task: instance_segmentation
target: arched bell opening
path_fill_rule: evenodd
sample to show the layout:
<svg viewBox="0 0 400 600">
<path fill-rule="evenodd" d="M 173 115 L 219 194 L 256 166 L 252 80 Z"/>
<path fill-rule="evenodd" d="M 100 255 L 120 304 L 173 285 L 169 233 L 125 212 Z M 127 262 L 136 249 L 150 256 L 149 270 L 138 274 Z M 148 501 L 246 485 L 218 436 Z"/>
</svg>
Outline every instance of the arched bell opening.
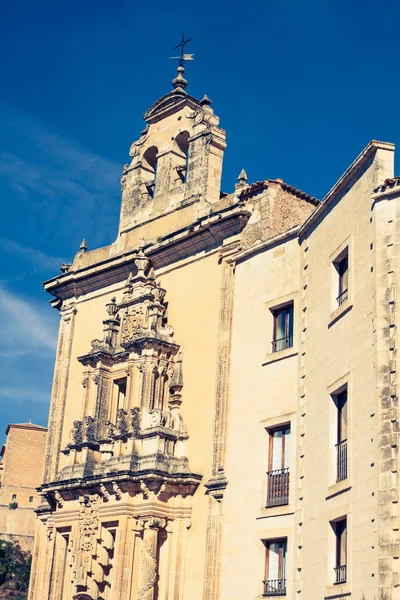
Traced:
<svg viewBox="0 0 400 600">
<path fill-rule="evenodd" d="M 158 148 L 155 146 L 151 146 L 144 152 L 142 162 L 142 169 L 144 172 L 145 184 L 151 197 L 154 197 L 155 193 L 158 159 Z"/>
<path fill-rule="evenodd" d="M 187 179 L 188 170 L 189 150 L 189 141 L 190 135 L 188 131 L 181 131 L 175 138 L 175 149 L 179 155 L 179 162 L 176 169 L 180 178 L 183 183 L 186 183 Z"/>
</svg>

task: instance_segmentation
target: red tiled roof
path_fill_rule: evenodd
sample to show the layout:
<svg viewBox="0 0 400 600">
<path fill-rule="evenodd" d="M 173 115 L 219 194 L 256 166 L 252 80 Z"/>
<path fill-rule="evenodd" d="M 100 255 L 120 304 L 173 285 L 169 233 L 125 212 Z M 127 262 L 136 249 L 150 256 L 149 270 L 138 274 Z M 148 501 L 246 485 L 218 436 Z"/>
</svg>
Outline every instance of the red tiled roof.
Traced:
<svg viewBox="0 0 400 600">
<path fill-rule="evenodd" d="M 374 189 L 374 193 L 386 191 L 385 190 L 387 187 L 392 188 L 400 185 L 400 176 L 395 176 L 397 177 L 386 179 L 381 185 Z"/>
<path fill-rule="evenodd" d="M 280 179 L 271 180 L 267 179 L 264 181 L 258 181 L 250 185 L 243 190 L 240 194 L 239 198 L 244 198 L 252 195 L 264 189 L 266 189 L 272 184 L 278 184 L 283 190 L 288 192 L 297 197 L 312 203 L 316 205 L 319 204 L 319 200 L 296 188 L 286 183 Z"/>
</svg>

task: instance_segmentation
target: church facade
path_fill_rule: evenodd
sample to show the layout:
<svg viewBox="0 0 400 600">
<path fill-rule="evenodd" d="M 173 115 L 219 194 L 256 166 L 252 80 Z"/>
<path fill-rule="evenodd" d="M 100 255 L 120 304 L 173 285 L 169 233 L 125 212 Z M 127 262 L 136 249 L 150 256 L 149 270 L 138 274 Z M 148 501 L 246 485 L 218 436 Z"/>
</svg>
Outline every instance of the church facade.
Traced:
<svg viewBox="0 0 400 600">
<path fill-rule="evenodd" d="M 172 90 L 153 104 L 145 114 L 145 128 L 130 149 L 131 162 L 123 168 L 121 213 L 118 237 L 112 245 L 89 251 L 84 241 L 72 264 L 44 285 L 61 317 L 50 413 L 42 497 L 38 513 L 29 600 L 241 600 L 275 596 L 311 599 L 400 597 L 399 418 L 397 352 L 397 295 L 400 249 L 400 178 L 394 178 L 394 145 L 372 141 L 321 202 L 278 179 L 249 184 L 243 170 L 231 195 L 220 192 L 225 135 L 206 95 L 201 101 L 187 94 L 183 68 L 179 66 Z"/>
</svg>

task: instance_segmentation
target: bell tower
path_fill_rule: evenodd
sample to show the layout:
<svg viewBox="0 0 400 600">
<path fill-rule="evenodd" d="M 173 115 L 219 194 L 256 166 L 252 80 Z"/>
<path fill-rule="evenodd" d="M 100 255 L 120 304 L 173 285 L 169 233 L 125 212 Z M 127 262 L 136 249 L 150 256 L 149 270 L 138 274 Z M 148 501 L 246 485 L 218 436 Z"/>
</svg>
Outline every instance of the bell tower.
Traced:
<svg viewBox="0 0 400 600">
<path fill-rule="evenodd" d="M 130 151 L 131 163 L 124 166 L 121 180 L 122 190 L 122 201 L 119 234 L 127 232 L 149 221 L 157 219 L 175 210 L 195 204 L 198 212 L 205 211 L 220 198 L 220 186 L 222 171 L 223 154 L 226 147 L 225 132 L 219 126 L 219 119 L 214 113 L 209 99 L 206 95 L 200 101 L 186 93 L 187 82 L 183 75 L 185 71 L 181 60 L 177 70 L 177 76 L 172 80 L 173 90 L 156 101 L 147 111 L 143 118 L 147 123 L 139 139 L 131 145 Z"/>
</svg>

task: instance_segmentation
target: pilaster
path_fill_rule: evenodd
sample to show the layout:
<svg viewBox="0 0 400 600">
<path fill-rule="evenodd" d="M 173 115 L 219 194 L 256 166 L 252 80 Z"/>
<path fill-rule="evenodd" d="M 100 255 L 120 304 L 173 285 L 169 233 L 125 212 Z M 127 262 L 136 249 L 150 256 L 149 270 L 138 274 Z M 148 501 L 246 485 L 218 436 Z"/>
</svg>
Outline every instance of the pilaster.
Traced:
<svg viewBox="0 0 400 600">
<path fill-rule="evenodd" d="M 57 472 L 59 463 L 63 429 L 66 398 L 69 378 L 71 355 L 77 309 L 73 303 L 60 309 L 60 327 L 51 399 L 49 421 L 52 427 L 49 427 L 46 448 L 45 465 L 44 482 L 48 482 L 54 479 Z"/>
</svg>

